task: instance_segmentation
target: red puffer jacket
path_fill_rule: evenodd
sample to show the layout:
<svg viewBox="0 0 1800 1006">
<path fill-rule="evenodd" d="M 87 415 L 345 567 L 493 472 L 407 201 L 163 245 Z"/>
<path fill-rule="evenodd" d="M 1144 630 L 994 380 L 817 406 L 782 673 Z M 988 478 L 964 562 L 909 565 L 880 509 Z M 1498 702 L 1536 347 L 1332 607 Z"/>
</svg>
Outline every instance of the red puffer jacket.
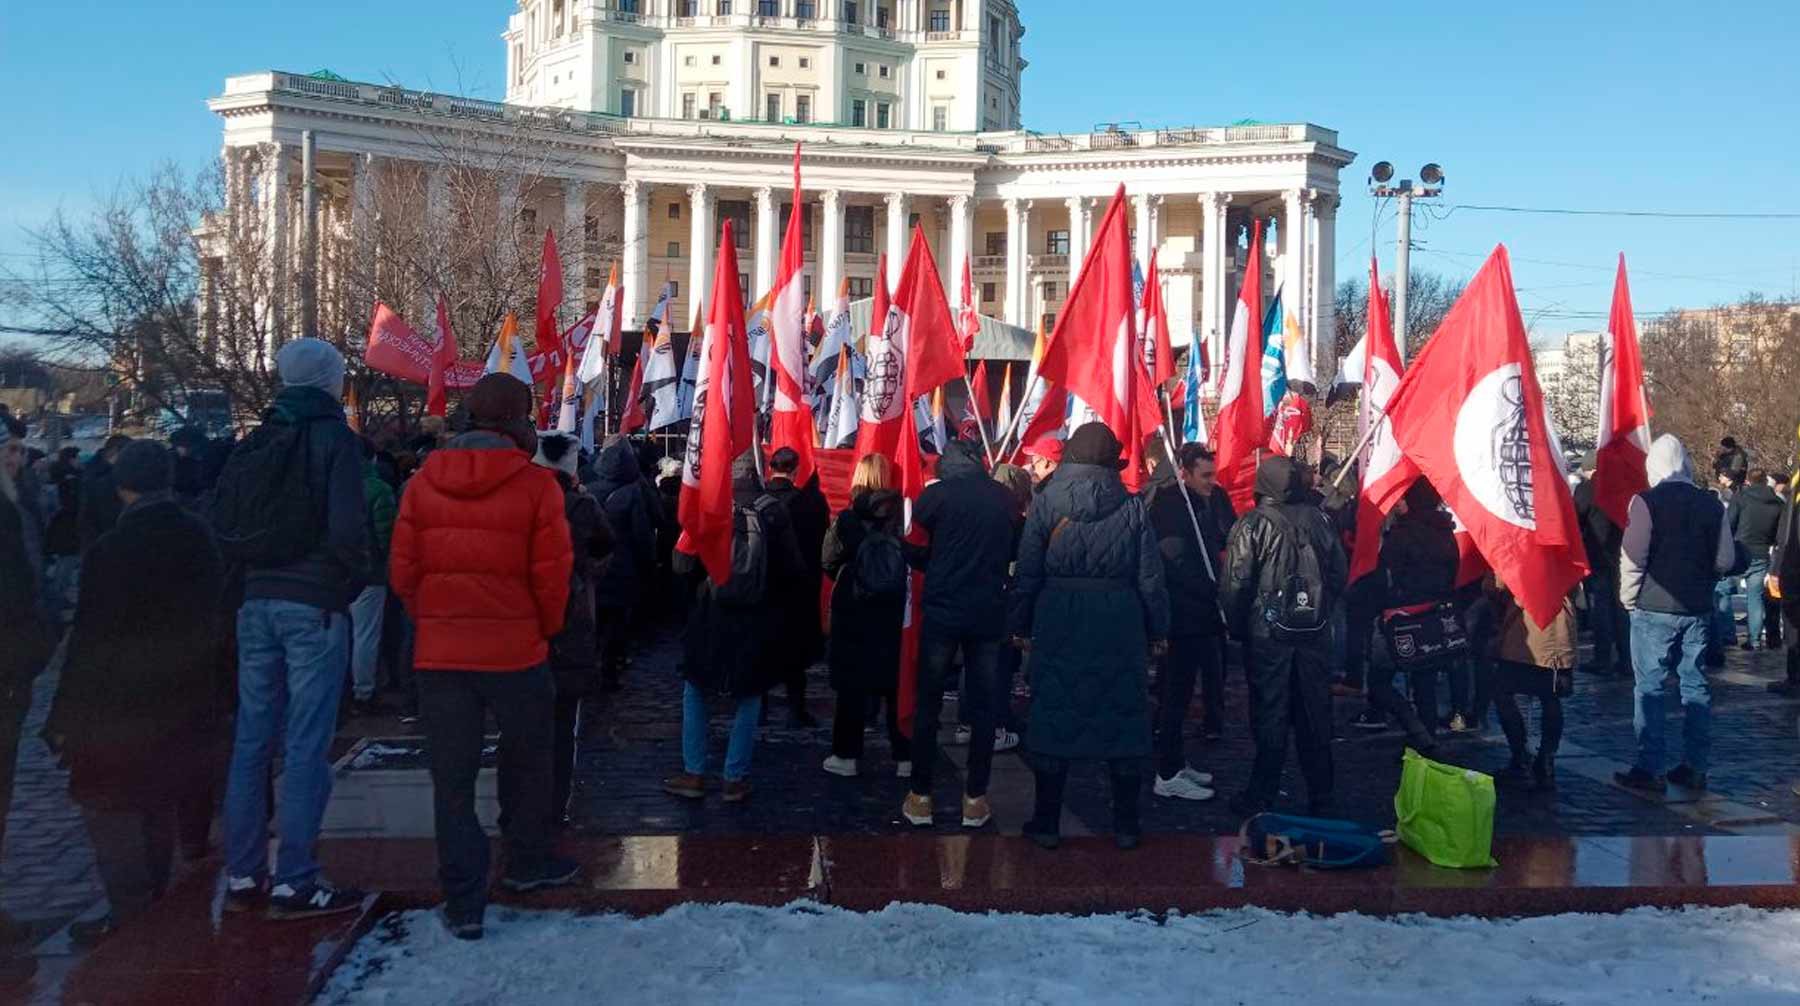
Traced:
<svg viewBox="0 0 1800 1006">
<path fill-rule="evenodd" d="M 561 489 L 549 469 L 534 466 L 528 456 L 507 443 L 494 449 L 452 447 L 433 452 L 406 488 L 390 547 L 390 582 L 416 624 L 415 666 L 421 669 L 520 671 L 547 661 L 549 639 L 563 629 L 573 558 Z"/>
</svg>

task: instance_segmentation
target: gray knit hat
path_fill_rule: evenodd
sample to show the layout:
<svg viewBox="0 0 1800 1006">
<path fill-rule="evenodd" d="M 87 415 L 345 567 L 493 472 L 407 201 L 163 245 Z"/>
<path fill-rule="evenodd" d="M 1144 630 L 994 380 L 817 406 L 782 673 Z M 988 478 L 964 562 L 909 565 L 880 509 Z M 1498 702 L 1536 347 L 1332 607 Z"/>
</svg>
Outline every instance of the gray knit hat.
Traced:
<svg viewBox="0 0 1800 1006">
<path fill-rule="evenodd" d="M 343 392 L 346 364 L 342 354 L 331 344 L 317 338 L 303 338 L 289 342 L 280 349 L 275 359 L 277 373 L 284 387 L 312 387 L 325 392 L 340 401 Z"/>
</svg>

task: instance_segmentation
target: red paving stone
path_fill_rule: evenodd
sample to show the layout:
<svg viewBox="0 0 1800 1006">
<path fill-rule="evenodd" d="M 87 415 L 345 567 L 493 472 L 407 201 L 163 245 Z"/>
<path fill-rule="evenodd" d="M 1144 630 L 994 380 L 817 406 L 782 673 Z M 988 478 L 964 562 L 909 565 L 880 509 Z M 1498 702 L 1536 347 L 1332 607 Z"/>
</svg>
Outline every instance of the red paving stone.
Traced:
<svg viewBox="0 0 1800 1006">
<path fill-rule="evenodd" d="M 1592 838 L 1502 836 L 1494 842 L 1498 868 L 1466 871 L 1436 868 L 1402 847 L 1383 868 L 1336 872 L 1267 868 L 1241 862 L 1235 836 L 1155 836 L 1136 852 L 1120 853 L 1107 838 L 1074 838 L 1050 853 L 1016 837 L 919 835 L 728 837 L 649 836 L 572 838 L 563 849 L 589 866 L 580 886 L 519 898 L 496 889 L 496 902 L 541 908 L 650 914 L 689 901 L 779 904 L 805 898 L 866 911 L 897 901 L 938 904 L 962 910 L 1026 912 L 1197 911 L 1252 906 L 1294 911 L 1506 916 L 1618 911 L 1640 906 L 1745 904 L 1768 908 L 1800 908 L 1800 837 L 1725 836 Z M 62 1002 L 120 1004 L 305 1003 L 378 914 L 436 903 L 435 855 L 428 839 L 329 840 L 320 847 L 327 873 L 340 883 L 384 890 L 377 904 L 363 914 L 294 924 L 220 915 L 216 879 L 196 877 L 173 891 L 151 918 L 138 921 L 78 963 Z"/>
</svg>

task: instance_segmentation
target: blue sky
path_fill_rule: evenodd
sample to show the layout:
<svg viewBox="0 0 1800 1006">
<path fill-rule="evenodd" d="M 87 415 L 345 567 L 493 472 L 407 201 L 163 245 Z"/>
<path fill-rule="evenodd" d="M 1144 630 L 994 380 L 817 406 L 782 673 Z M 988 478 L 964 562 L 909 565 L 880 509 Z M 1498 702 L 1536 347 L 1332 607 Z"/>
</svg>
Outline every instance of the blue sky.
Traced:
<svg viewBox="0 0 1800 1006">
<path fill-rule="evenodd" d="M 1026 120 L 1033 129 L 1080 132 L 1099 122 L 1134 120 L 1147 126 L 1305 120 L 1334 128 L 1359 159 L 1343 174 L 1338 276 L 1366 271 L 1373 204 L 1363 191 L 1369 165 L 1388 158 L 1409 177 L 1427 159 L 1444 164 L 1450 183 L 1435 218 L 1415 225 L 1416 266 L 1467 276 L 1499 240 L 1511 248 L 1522 307 L 1542 337 L 1603 323 L 1615 255 L 1627 253 L 1639 316 L 1667 307 L 1708 305 L 1754 290 L 1788 296 L 1800 285 L 1800 219 L 1733 221 L 1498 214 L 1448 208 L 1456 204 L 1688 212 L 1796 212 L 1800 167 L 1800 5 L 1790 0 L 1743 0 L 1723 9 L 1654 0 L 1369 6 L 1330 0 L 1222 4 L 1153 0 L 1117 5 L 1075 0 L 1018 0 L 1027 28 Z M 499 97 L 504 69 L 499 37 L 511 0 L 251 0 L 166 2 L 0 2 L 0 137 L 0 257 L 15 266 L 24 243 L 19 231 L 61 205 L 73 207 L 168 158 L 195 167 L 218 152 L 220 127 L 203 105 L 230 74 L 272 68 L 307 71 L 326 66 L 348 77 Z M 1375 230 L 1384 275 L 1392 268 L 1392 216 Z"/>
</svg>

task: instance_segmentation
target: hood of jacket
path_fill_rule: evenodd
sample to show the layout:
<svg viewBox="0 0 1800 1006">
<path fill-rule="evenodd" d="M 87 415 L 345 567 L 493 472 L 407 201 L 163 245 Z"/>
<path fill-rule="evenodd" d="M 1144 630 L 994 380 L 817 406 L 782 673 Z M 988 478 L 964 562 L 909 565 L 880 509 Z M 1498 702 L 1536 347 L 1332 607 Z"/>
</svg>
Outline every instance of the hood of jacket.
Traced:
<svg viewBox="0 0 1800 1006">
<path fill-rule="evenodd" d="M 889 524 L 897 525 L 903 506 L 903 502 L 899 492 L 883 489 L 861 493 L 853 499 L 851 509 L 856 516 L 871 527 L 881 527 L 887 530 Z"/>
<path fill-rule="evenodd" d="M 1065 462 L 1058 467 L 1055 478 L 1046 484 L 1043 494 L 1056 513 L 1079 522 L 1089 522 L 1101 519 L 1115 512 L 1130 499 L 1118 470 L 1105 466 Z"/>
<path fill-rule="evenodd" d="M 1678 438 L 1670 434 L 1665 434 L 1656 438 L 1647 453 L 1646 468 L 1647 482 L 1651 487 L 1670 480 L 1693 484 L 1692 463 L 1689 453 Z"/>
<path fill-rule="evenodd" d="M 1740 504 L 1755 503 L 1765 505 L 1785 506 L 1785 502 L 1775 492 L 1772 488 L 1765 484 L 1756 484 L 1747 486 L 1739 491 L 1738 497 Z"/>
<path fill-rule="evenodd" d="M 311 386 L 297 385 L 282 388 L 273 399 L 270 412 L 290 422 L 297 422 L 327 418 L 343 420 L 346 414 L 341 403 L 326 392 Z"/>
<path fill-rule="evenodd" d="M 615 486 L 630 485 L 642 476 L 636 455 L 629 443 L 622 439 L 616 439 L 604 447 L 594 463 L 595 475 L 600 482 Z"/>
<path fill-rule="evenodd" d="M 945 481 L 960 478 L 987 478 L 988 474 L 982 461 L 968 444 L 962 441 L 952 441 L 937 462 L 936 472 L 938 479 Z"/>
<path fill-rule="evenodd" d="M 476 431 L 457 437 L 448 447 L 432 452 L 417 476 L 449 497 L 461 499 L 478 499 L 489 495 L 524 470 L 533 467 L 531 459 L 504 435 L 486 431 Z"/>
<path fill-rule="evenodd" d="M 1257 470 L 1254 483 L 1254 494 L 1259 501 L 1265 499 L 1280 504 L 1301 503 L 1306 493 L 1302 468 L 1291 459 L 1284 457 L 1275 457 L 1263 461 Z"/>
</svg>

